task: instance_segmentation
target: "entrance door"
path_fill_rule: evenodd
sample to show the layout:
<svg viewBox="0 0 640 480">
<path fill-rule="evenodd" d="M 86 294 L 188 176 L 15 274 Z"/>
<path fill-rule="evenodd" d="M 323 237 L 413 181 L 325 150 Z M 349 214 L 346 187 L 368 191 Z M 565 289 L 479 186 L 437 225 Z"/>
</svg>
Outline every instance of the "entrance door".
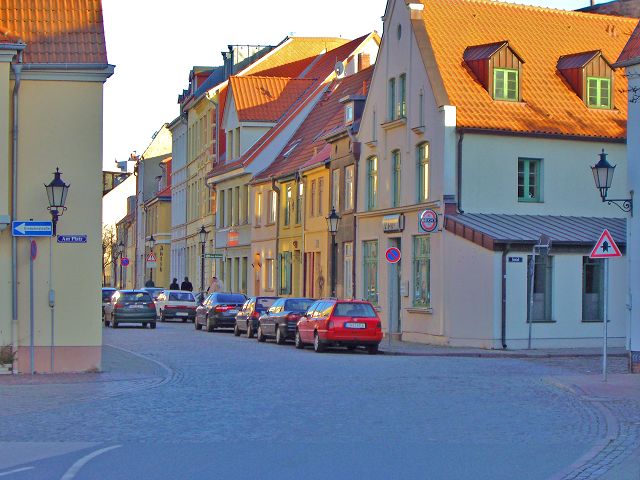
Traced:
<svg viewBox="0 0 640 480">
<path fill-rule="evenodd" d="M 390 324 L 390 329 L 392 333 L 402 333 L 401 317 L 400 313 L 401 309 L 401 294 L 400 290 L 401 268 L 401 264 L 402 260 L 401 260 L 395 264 L 390 264 L 389 267 L 388 286 L 390 310 L 389 316 Z M 390 239 L 389 247 L 396 247 L 402 252 L 400 238 Z"/>
</svg>

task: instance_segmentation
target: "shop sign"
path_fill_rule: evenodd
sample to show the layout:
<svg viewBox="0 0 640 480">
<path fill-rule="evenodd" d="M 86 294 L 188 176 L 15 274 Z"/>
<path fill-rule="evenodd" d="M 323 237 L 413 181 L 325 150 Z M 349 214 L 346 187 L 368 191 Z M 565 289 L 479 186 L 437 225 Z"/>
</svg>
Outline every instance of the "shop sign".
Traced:
<svg viewBox="0 0 640 480">
<path fill-rule="evenodd" d="M 227 241 L 227 246 L 231 247 L 240 245 L 239 244 L 239 232 L 236 230 L 231 230 L 228 232 Z"/>
<path fill-rule="evenodd" d="M 388 215 L 384 216 L 382 221 L 383 227 L 383 231 L 386 233 L 402 232 L 405 227 L 405 219 L 403 214 L 395 214 L 393 215 Z"/>
<path fill-rule="evenodd" d="M 434 210 L 430 209 L 426 209 L 420 213 L 419 218 L 419 226 L 421 231 L 425 233 L 431 233 L 437 230 L 438 226 L 438 215 Z"/>
</svg>

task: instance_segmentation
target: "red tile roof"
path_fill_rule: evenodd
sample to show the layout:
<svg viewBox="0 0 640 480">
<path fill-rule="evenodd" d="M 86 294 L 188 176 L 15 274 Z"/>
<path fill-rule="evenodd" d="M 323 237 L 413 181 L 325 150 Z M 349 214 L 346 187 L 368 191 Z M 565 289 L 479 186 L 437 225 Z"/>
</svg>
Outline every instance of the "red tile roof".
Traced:
<svg viewBox="0 0 640 480">
<path fill-rule="evenodd" d="M 550 134 L 621 139 L 626 135 L 627 98 L 627 81 L 622 70 L 615 73 L 614 110 L 589 109 L 558 73 L 557 64 L 562 56 L 600 49 L 606 61 L 612 62 L 618 57 L 636 25 L 637 20 L 484 0 L 420 0 L 423 5 L 422 19 L 414 23 L 426 30 L 449 103 L 456 106 L 458 127 L 541 134 Z M 494 101 L 487 91 L 468 70 L 462 60 L 467 47 L 506 41 L 523 60 L 521 83 L 522 102 Z M 428 49 L 422 48 L 423 56 Z"/>
<path fill-rule="evenodd" d="M 616 66 L 623 66 L 632 64 L 636 64 L 640 63 L 640 24 L 636 26 L 636 27 L 616 62 Z"/>
<path fill-rule="evenodd" d="M 239 121 L 277 122 L 285 113 L 313 84 L 313 80 L 255 76 L 240 77 L 234 76 L 229 79 L 232 93 Z"/>
<path fill-rule="evenodd" d="M 51 63 L 108 64 L 102 13 L 101 0 L 1 0 L 0 5 L 0 43 L 3 36 L 10 35 L 14 40 L 18 38 L 26 43 L 23 58 L 24 63 Z"/>
<path fill-rule="evenodd" d="M 327 159 L 326 143 L 323 137 L 344 123 L 344 106 L 339 99 L 352 95 L 361 95 L 370 83 L 373 72 L 373 66 L 353 75 L 333 81 L 315 106 L 313 110 L 293 135 L 290 141 L 269 167 L 255 177 L 257 182 L 271 177 L 277 177 L 289 175 L 302 168 L 310 167 Z M 295 144 L 293 151 L 288 152 Z"/>
<path fill-rule="evenodd" d="M 0 43 L 6 43 L 13 44 L 21 42 L 20 38 L 14 35 L 9 31 L 1 26 L 0 27 Z"/>
</svg>

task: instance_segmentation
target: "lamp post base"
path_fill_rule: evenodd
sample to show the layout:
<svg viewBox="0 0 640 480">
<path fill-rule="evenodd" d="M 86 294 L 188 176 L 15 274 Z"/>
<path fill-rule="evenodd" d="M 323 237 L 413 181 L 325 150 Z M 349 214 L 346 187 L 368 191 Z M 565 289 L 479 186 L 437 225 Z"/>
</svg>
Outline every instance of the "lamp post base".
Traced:
<svg viewBox="0 0 640 480">
<path fill-rule="evenodd" d="M 640 374 L 640 351 L 631 351 L 629 357 L 629 369 L 631 373 Z"/>
</svg>

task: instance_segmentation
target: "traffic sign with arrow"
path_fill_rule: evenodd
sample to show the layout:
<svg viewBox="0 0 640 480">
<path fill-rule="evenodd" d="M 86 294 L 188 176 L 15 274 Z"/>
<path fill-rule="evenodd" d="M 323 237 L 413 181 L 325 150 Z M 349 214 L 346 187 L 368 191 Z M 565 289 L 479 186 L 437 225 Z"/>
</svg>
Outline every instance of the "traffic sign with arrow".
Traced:
<svg viewBox="0 0 640 480">
<path fill-rule="evenodd" d="M 53 234 L 53 225 L 51 221 L 12 221 L 12 236 L 17 237 L 51 237 Z"/>
</svg>

